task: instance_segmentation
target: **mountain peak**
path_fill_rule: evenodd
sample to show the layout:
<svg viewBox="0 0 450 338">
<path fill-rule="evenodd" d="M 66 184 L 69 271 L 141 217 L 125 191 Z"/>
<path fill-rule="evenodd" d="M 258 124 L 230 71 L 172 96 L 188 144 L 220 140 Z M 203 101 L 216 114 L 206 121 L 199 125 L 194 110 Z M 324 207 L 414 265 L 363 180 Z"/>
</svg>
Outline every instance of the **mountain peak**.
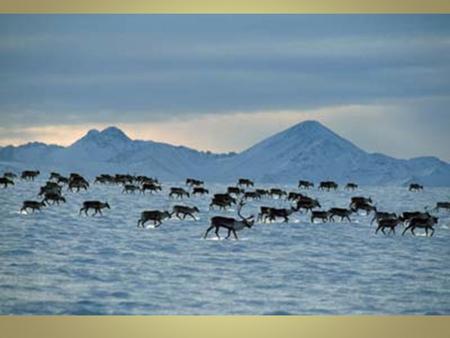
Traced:
<svg viewBox="0 0 450 338">
<path fill-rule="evenodd" d="M 89 130 L 82 138 L 76 141 L 73 145 L 82 144 L 89 144 L 93 143 L 98 144 L 125 144 L 131 142 L 131 140 L 123 131 L 116 127 L 112 126 L 101 131 L 94 129 Z"/>
<path fill-rule="evenodd" d="M 110 138 L 119 139 L 127 141 L 128 141 L 132 140 L 120 129 L 114 126 L 111 126 L 106 128 L 100 132 L 100 135 L 105 136 Z"/>
</svg>

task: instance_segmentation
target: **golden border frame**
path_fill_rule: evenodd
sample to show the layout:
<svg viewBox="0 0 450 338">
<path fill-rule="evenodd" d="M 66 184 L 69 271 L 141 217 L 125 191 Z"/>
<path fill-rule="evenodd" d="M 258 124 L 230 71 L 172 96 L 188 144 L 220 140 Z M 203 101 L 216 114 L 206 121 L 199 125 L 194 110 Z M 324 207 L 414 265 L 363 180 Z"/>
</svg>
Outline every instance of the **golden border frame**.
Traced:
<svg viewBox="0 0 450 338">
<path fill-rule="evenodd" d="M 87 317 L 67 316 L 0 316 L 0 337 L 9 338 L 53 338 L 106 337 L 110 338 L 137 337 L 176 337 L 180 336 L 197 338 L 206 337 L 282 337 L 336 337 L 351 338 L 372 337 L 376 338 L 401 337 L 415 338 L 430 337 L 448 337 L 450 330 L 450 316 L 294 316 L 290 317 L 278 316 L 206 316 L 91 316 Z M 348 13 L 450 13 L 450 0 L 380 0 L 376 2 L 361 0 L 324 0 L 320 1 L 278 0 L 207 1 L 203 0 L 90 0 L 0 0 L 0 13 L 118 13 L 187 14 L 191 13 L 274 14 L 327 13 L 331 14 Z"/>
<path fill-rule="evenodd" d="M 75 0 L 0 0 L 0 13 L 137 13 L 169 14 L 180 13 L 186 14 L 193 13 L 240 13 L 269 14 L 284 13 L 288 14 L 303 13 L 428 13 L 450 13 L 450 1 L 446 0 L 380 0 L 376 1 L 360 0 L 244 0 L 237 1 L 209 0 Z"/>
</svg>

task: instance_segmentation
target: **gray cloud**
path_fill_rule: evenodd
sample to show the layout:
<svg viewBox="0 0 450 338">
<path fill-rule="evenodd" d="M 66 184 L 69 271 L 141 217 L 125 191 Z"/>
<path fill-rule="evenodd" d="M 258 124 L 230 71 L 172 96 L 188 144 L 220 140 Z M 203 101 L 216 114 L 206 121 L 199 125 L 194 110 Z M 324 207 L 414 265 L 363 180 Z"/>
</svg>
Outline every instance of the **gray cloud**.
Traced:
<svg viewBox="0 0 450 338">
<path fill-rule="evenodd" d="M 442 99 L 450 96 L 450 23 L 446 15 L 367 16 L 363 15 L 312 16 L 232 16 L 121 16 L 37 16 L 3 15 L 0 24 L 0 124 L 9 128 L 65 124 L 87 124 L 148 123 L 172 118 L 187 119 L 204 115 L 283 110 L 310 110 L 341 105 L 382 105 L 388 103 L 401 107 L 410 119 L 402 117 L 400 127 L 408 120 L 407 129 L 419 134 L 425 130 L 434 130 L 436 135 L 444 132 L 442 125 L 448 125 L 448 102 Z M 357 131 L 360 125 L 355 124 L 354 133 L 369 145 L 378 141 Z M 416 115 L 409 113 L 411 100 L 422 100 Z M 418 118 L 432 109 L 434 117 L 431 121 Z M 392 124 L 392 120 L 386 115 L 385 120 Z"/>
</svg>

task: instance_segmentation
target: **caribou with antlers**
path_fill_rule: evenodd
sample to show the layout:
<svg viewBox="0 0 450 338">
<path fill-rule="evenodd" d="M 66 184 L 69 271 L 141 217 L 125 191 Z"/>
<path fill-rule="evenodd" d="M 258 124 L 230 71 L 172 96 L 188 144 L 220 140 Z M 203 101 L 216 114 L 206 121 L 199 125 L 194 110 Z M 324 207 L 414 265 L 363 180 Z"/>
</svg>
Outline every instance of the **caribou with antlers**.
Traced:
<svg viewBox="0 0 450 338">
<path fill-rule="evenodd" d="M 237 232 L 245 228 L 251 228 L 254 223 L 254 215 L 247 217 L 242 216 L 241 210 L 245 203 L 241 200 L 239 203 L 237 210 L 237 213 L 240 218 L 239 220 L 234 218 L 219 216 L 215 216 L 211 218 L 211 224 L 204 234 L 204 238 L 207 238 L 208 233 L 213 229 L 215 229 L 216 238 L 220 238 L 219 232 L 220 228 L 224 228 L 228 230 L 228 234 L 226 238 L 227 240 L 230 236 L 232 232 L 234 236 L 238 240 Z"/>
</svg>

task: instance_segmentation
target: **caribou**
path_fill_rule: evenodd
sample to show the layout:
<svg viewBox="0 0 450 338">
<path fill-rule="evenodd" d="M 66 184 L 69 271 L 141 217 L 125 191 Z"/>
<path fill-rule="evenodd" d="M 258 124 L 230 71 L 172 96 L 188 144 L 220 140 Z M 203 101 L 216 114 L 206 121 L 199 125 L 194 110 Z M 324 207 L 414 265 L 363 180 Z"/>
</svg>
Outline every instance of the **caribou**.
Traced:
<svg viewBox="0 0 450 338">
<path fill-rule="evenodd" d="M 413 183 L 409 185 L 409 191 L 419 191 L 423 190 L 423 186 L 419 184 L 415 183 Z"/>
<path fill-rule="evenodd" d="M 35 210 L 41 211 L 41 208 L 46 206 L 45 202 L 43 201 L 37 201 L 28 200 L 24 201 L 21 210 L 20 208 L 20 212 L 27 211 L 27 209 L 31 209 L 34 213 Z"/>
<path fill-rule="evenodd" d="M 196 195 L 198 194 L 200 195 L 209 194 L 209 190 L 203 187 L 194 187 L 193 190 L 192 195 Z"/>
<path fill-rule="evenodd" d="M 345 189 L 348 190 L 356 190 L 358 188 L 358 184 L 350 182 L 346 184 Z"/>
<path fill-rule="evenodd" d="M 392 231 L 395 235 L 395 228 L 400 222 L 401 224 L 401 219 L 397 218 L 383 218 L 378 221 L 378 226 L 375 232 L 376 234 L 380 230 L 384 233 L 382 234 L 386 234 L 384 230 L 387 228 L 391 229 L 390 230 L 391 233 Z"/>
<path fill-rule="evenodd" d="M 4 184 L 4 188 L 7 188 L 9 184 L 10 185 L 15 185 L 14 181 L 13 181 L 7 177 L 0 177 L 0 185 Z"/>
<path fill-rule="evenodd" d="M 244 178 L 239 178 L 238 180 L 238 184 L 236 185 L 241 186 L 252 187 L 254 186 L 254 182 L 252 180 Z"/>
<path fill-rule="evenodd" d="M 424 228 L 427 236 L 428 236 L 428 230 L 431 230 L 431 234 L 430 237 L 434 235 L 434 230 L 433 226 L 438 223 L 438 218 L 434 216 L 431 216 L 426 218 L 420 217 L 415 217 L 410 220 L 409 224 L 404 230 L 402 233 L 403 236 L 407 230 L 411 230 L 411 234 L 415 235 L 414 230 L 417 228 Z"/>
<path fill-rule="evenodd" d="M 350 223 L 351 221 L 351 220 L 349 216 L 353 213 L 353 211 L 348 209 L 342 208 L 332 208 L 328 211 L 330 214 L 330 218 L 329 216 L 330 221 L 334 222 L 334 216 L 338 216 L 341 217 L 341 221 L 343 221 L 345 219 L 347 219 Z"/>
<path fill-rule="evenodd" d="M 171 215 L 171 216 L 175 214 L 176 217 L 180 219 L 181 219 L 180 214 L 182 214 L 184 219 L 187 217 L 185 216 L 189 216 L 195 220 L 197 220 L 194 214 L 200 212 L 198 208 L 194 206 L 194 207 L 185 206 L 181 205 L 174 205 L 173 208 Z"/>
<path fill-rule="evenodd" d="M 173 197 L 174 196 L 178 198 L 183 198 L 183 196 L 185 196 L 189 198 L 190 196 L 189 192 L 188 192 L 182 188 L 176 187 L 171 187 L 170 190 L 169 197 Z"/>
<path fill-rule="evenodd" d="M 152 210 L 148 210 L 142 212 L 137 224 L 138 228 L 140 226 L 144 227 L 144 224 L 148 221 L 153 221 L 155 226 L 155 228 L 160 226 L 161 225 L 163 220 L 171 217 L 171 214 L 167 211 Z"/>
<path fill-rule="evenodd" d="M 220 216 L 216 216 L 212 217 L 210 221 L 211 221 L 210 226 L 206 231 L 203 237 L 206 239 L 208 234 L 211 230 L 215 228 L 215 232 L 216 236 L 220 239 L 219 232 L 220 228 L 224 228 L 228 230 L 228 234 L 226 238 L 227 240 L 230 236 L 232 232 L 234 236 L 238 240 L 237 232 L 245 228 L 251 228 L 254 223 L 254 215 L 247 217 L 242 216 L 241 211 L 242 207 L 246 204 L 242 201 L 238 204 L 237 213 L 240 218 L 239 220 L 234 218 Z"/>
<path fill-rule="evenodd" d="M 300 180 L 298 184 L 298 188 L 300 189 L 302 188 L 306 189 L 310 189 L 310 188 L 314 187 L 314 183 L 313 183 L 309 181 L 304 180 Z"/>
<path fill-rule="evenodd" d="M 325 190 L 330 191 L 332 189 L 337 191 L 338 185 L 336 182 L 332 181 L 322 181 L 321 183 L 320 181 L 319 188 L 317 189 L 321 190 Z"/>
<path fill-rule="evenodd" d="M 21 178 L 25 180 L 29 180 L 34 181 L 34 180 L 40 173 L 40 171 L 38 170 L 34 171 L 30 170 L 26 170 L 21 173 Z"/>
<path fill-rule="evenodd" d="M 110 209 L 110 205 L 106 202 L 96 201 L 98 200 L 94 200 L 92 201 L 87 201 L 83 202 L 83 206 L 82 207 L 79 211 L 79 215 L 80 214 L 84 211 L 84 212 L 86 216 L 88 215 L 88 211 L 89 209 L 93 209 L 95 210 L 92 216 L 96 215 L 98 213 L 102 214 L 102 209 L 106 208 Z"/>
</svg>

